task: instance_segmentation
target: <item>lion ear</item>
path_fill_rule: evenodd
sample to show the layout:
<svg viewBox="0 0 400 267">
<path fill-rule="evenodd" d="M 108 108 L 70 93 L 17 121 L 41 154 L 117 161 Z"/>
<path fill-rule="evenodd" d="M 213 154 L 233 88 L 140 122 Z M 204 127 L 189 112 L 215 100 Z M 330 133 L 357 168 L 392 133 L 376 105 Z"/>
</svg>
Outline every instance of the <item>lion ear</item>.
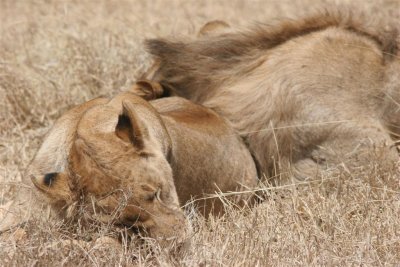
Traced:
<svg viewBox="0 0 400 267">
<path fill-rule="evenodd" d="M 67 174 L 61 173 L 48 173 L 44 175 L 39 177 L 31 175 L 31 179 L 35 187 L 38 189 L 53 201 L 64 201 L 68 203 L 72 202 L 73 198 L 73 193 L 70 187 L 69 178 Z"/>
<path fill-rule="evenodd" d="M 147 131 L 144 124 L 141 121 L 138 116 L 132 103 L 125 101 L 122 102 L 123 109 L 122 114 L 119 115 L 118 122 L 115 131 L 116 135 L 121 139 L 134 145 L 138 149 L 144 149 L 144 141 Z"/>
<path fill-rule="evenodd" d="M 204 37 L 215 36 L 223 34 L 229 32 L 230 28 L 231 28 L 229 24 L 224 21 L 220 20 L 214 20 L 208 22 L 202 26 L 198 33 L 198 37 Z"/>
<path fill-rule="evenodd" d="M 144 79 L 136 82 L 134 86 L 132 87 L 131 92 L 145 99 L 146 100 L 151 100 L 159 98 L 163 96 L 164 94 L 164 89 L 161 84 L 157 82 Z"/>
</svg>

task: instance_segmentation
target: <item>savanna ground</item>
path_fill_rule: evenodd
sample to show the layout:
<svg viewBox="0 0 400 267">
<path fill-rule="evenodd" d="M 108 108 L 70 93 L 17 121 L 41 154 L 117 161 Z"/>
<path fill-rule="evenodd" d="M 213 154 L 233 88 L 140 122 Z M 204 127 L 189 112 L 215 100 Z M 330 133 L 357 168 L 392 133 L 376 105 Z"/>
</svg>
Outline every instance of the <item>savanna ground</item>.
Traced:
<svg viewBox="0 0 400 267">
<path fill-rule="evenodd" d="M 365 10 L 372 16 L 390 16 L 400 21 L 400 2 L 396 0 L 344 1 L 292 0 L 272 1 L 218 0 L 194 1 L 160 0 L 150 1 L 100 0 L 68 1 L 0 0 L 0 205 L 7 205 L 15 192 L 24 172 L 44 136 L 58 116 L 74 105 L 101 95 L 111 96 L 130 87 L 135 80 L 152 62 L 141 44 L 145 38 L 160 36 L 194 36 L 201 25 L 212 19 L 222 19 L 234 26 L 245 26 L 257 21 L 266 21 L 305 13 L 319 4 L 351 3 L 357 9 Z M 227 205 L 227 214 L 222 218 L 211 218 L 207 221 L 197 216 L 190 216 L 194 231 L 185 247 L 160 247 L 150 241 L 138 246 L 137 240 L 122 239 L 122 247 L 104 238 L 97 242 L 93 237 L 114 235 L 107 227 L 88 233 L 75 228 L 74 234 L 68 234 L 64 226 L 43 222 L 32 222 L 24 226 L 26 231 L 11 233 L 0 241 L 0 265 L 11 266 L 85 265 L 92 266 L 125 265 L 200 266 L 235 266 L 352 265 L 363 266 L 400 265 L 400 191 L 391 189 L 381 182 L 395 174 L 380 171 L 378 159 L 366 169 L 351 173 L 342 171 L 327 177 L 316 174 L 314 181 L 295 186 L 278 187 L 266 189 L 268 199 L 252 210 L 238 211 Z"/>
</svg>

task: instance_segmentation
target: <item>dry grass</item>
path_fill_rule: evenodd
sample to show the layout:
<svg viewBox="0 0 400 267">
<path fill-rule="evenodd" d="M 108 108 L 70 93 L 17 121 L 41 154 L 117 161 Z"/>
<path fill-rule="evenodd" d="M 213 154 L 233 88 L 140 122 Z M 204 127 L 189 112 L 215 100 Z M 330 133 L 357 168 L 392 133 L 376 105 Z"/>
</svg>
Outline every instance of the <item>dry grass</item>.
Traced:
<svg viewBox="0 0 400 267">
<path fill-rule="evenodd" d="M 171 0 L 141 1 L 73 0 L 69 1 L 1 0 L 0 7 L 0 205 L 8 203 L 18 187 L 10 186 L 19 182 L 22 174 L 38 147 L 44 135 L 56 118 L 71 106 L 102 94 L 111 96 L 130 87 L 137 76 L 150 65 L 150 60 L 143 50 L 142 42 L 144 38 L 158 36 L 193 35 L 204 22 L 213 19 L 223 19 L 234 25 L 246 25 L 257 20 L 261 21 L 306 12 L 316 4 L 334 1 L 301 0 L 263 1 L 228 0 L 184 1 Z M 239 211 L 227 206 L 228 211 L 225 217 L 206 220 L 191 214 L 194 231 L 186 247 L 173 246 L 161 247 L 149 241 L 142 243 L 124 238 L 122 247 L 96 238 L 116 234 L 106 227 L 84 231 L 78 226 L 72 232 L 64 226 L 45 222 L 33 222 L 25 226 L 27 233 L 19 232 L 3 237 L 0 243 L 0 265 L 18 266 L 79 265 L 99 266 L 118 265 L 238 266 L 349 265 L 375 266 L 400 264 L 400 204 L 398 187 L 385 186 L 387 181 L 393 181 L 395 171 L 386 173 L 379 169 L 379 159 L 366 170 L 349 174 L 344 169 L 328 177 L 316 176 L 316 182 L 266 190 L 268 197 L 266 201 L 252 210 Z M 400 19 L 400 3 L 396 0 L 360 1 L 355 4 L 373 16 L 382 15 Z M 333 3 L 355 2 L 342 0 Z"/>
</svg>

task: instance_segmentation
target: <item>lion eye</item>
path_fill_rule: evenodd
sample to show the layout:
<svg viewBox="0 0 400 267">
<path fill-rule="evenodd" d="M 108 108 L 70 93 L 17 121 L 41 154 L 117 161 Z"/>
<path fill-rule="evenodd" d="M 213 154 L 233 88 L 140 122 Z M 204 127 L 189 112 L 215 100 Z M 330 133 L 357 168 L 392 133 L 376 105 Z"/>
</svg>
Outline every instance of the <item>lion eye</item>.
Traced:
<svg viewBox="0 0 400 267">
<path fill-rule="evenodd" d="M 161 201 L 160 194 L 161 196 L 161 190 L 159 189 L 157 189 L 157 191 L 147 197 L 146 200 L 150 201 L 154 201 L 156 199 L 160 201 Z"/>
<path fill-rule="evenodd" d="M 159 201 L 161 201 L 161 189 L 158 189 L 155 194 L 156 199 Z"/>
</svg>

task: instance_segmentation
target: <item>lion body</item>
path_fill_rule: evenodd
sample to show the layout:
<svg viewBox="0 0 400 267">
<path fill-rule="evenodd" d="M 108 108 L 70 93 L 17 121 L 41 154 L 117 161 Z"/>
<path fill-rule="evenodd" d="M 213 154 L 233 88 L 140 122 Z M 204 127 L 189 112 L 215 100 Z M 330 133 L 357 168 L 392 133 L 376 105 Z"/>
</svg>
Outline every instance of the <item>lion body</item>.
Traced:
<svg viewBox="0 0 400 267">
<path fill-rule="evenodd" d="M 400 65 L 398 55 L 398 30 L 383 23 L 374 23 L 350 13 L 331 11 L 297 20 L 283 21 L 273 26 L 262 25 L 252 31 L 229 33 L 191 41 L 170 41 L 161 39 L 151 40 L 147 43 L 149 50 L 157 59 L 159 67 L 152 78 L 169 88 L 177 94 L 209 107 L 227 119 L 246 141 L 250 149 L 265 175 L 271 178 L 288 170 L 290 175 L 300 179 L 311 177 L 318 172 L 343 163 L 349 168 L 362 166 L 370 163 L 377 147 L 383 156 L 382 164 L 390 166 L 398 160 L 398 154 L 393 145 L 393 139 L 400 137 Z"/>
<path fill-rule="evenodd" d="M 179 207 L 193 199 L 198 210 L 206 216 L 211 213 L 218 214 L 224 212 L 223 204 L 217 196 L 213 198 L 208 195 L 223 192 L 237 191 L 244 188 L 254 188 L 257 184 L 257 171 L 251 156 L 241 139 L 230 126 L 228 122 L 209 109 L 177 97 L 161 99 L 148 102 L 130 92 L 124 92 L 110 100 L 103 98 L 90 101 L 72 109 L 59 119 L 46 137 L 28 171 L 34 186 L 25 179 L 26 186 L 17 199 L 9 218 L 2 222 L 2 228 L 8 227 L 5 223 L 15 223 L 29 219 L 32 215 L 41 218 L 45 207 L 49 206 L 52 213 L 56 218 L 73 219 L 83 211 L 84 218 L 144 229 L 153 237 L 164 237 L 179 236 L 187 229 L 183 211 Z M 248 194 L 240 194 L 232 200 L 241 205 L 249 204 L 252 199 Z"/>
</svg>

